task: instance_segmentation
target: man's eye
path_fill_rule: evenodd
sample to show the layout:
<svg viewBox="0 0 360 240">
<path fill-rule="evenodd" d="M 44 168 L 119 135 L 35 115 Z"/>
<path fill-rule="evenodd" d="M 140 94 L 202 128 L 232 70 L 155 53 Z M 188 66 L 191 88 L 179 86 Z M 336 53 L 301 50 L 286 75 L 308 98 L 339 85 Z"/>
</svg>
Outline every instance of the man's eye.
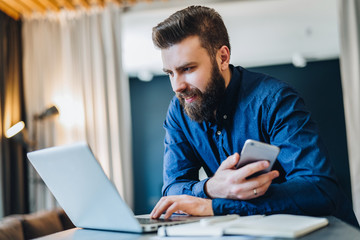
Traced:
<svg viewBox="0 0 360 240">
<path fill-rule="evenodd" d="M 184 70 L 182 71 L 186 72 L 191 70 L 193 68 L 191 67 L 187 67 L 182 69 Z"/>
</svg>

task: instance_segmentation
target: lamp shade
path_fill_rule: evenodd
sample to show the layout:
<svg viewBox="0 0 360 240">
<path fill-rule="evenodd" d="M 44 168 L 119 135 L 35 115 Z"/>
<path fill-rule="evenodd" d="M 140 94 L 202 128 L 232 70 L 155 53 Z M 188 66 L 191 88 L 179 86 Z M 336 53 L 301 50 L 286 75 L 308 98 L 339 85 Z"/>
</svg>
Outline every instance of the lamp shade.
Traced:
<svg viewBox="0 0 360 240">
<path fill-rule="evenodd" d="M 23 130 L 25 126 L 25 123 L 22 121 L 21 121 L 17 123 L 11 127 L 7 130 L 5 136 L 8 138 L 10 138 L 14 136 Z"/>
</svg>

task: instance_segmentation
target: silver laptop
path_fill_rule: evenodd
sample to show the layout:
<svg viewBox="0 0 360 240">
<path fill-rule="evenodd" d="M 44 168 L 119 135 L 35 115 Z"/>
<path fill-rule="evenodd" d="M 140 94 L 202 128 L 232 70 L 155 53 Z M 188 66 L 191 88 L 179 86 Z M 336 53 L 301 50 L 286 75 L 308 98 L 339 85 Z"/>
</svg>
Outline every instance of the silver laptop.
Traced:
<svg viewBox="0 0 360 240">
<path fill-rule="evenodd" d="M 87 143 L 82 142 L 75 144 L 49 148 L 32 152 L 27 154 L 30 161 L 61 206 L 65 211 L 76 227 L 85 228 L 117 231 L 134 232 L 138 233 L 156 231 L 160 226 L 164 226 L 199 221 L 201 217 L 193 217 L 181 215 L 174 215 L 169 219 L 158 219 L 158 220 L 136 216 L 123 200 L 115 187 L 105 174 L 103 170 L 93 154 Z"/>
</svg>

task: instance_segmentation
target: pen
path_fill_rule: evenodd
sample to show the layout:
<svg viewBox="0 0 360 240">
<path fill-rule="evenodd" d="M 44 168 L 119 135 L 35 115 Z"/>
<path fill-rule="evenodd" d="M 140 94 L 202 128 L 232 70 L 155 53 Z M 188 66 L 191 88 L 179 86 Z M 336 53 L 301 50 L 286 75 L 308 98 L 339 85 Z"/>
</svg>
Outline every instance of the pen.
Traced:
<svg viewBox="0 0 360 240">
<path fill-rule="evenodd" d="M 234 220 L 240 217 L 238 216 L 240 215 L 232 214 L 230 215 L 220 216 L 211 218 L 203 219 L 200 220 L 200 224 L 203 226 L 206 226 L 221 222 L 224 222 Z"/>
</svg>

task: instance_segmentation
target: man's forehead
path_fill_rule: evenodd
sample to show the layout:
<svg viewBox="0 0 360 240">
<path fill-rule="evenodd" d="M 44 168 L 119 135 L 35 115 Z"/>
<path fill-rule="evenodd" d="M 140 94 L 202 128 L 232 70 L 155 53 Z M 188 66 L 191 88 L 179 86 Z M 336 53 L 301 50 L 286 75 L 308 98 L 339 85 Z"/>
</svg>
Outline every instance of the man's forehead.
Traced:
<svg viewBox="0 0 360 240">
<path fill-rule="evenodd" d="M 190 64 L 195 64 L 199 61 L 198 60 L 195 56 L 184 55 L 178 54 L 180 55 L 173 56 L 167 57 L 169 56 L 164 56 L 162 57 L 163 69 L 166 70 L 174 69 L 174 70 L 179 68 L 188 66 Z"/>
<path fill-rule="evenodd" d="M 195 64 L 203 60 L 208 56 L 206 49 L 202 47 L 198 38 L 199 37 L 188 37 L 179 43 L 171 46 L 165 49 L 161 49 L 161 53 L 163 65 L 163 68 L 166 69 L 179 68 L 177 67 L 185 66 L 191 63 Z"/>
</svg>

